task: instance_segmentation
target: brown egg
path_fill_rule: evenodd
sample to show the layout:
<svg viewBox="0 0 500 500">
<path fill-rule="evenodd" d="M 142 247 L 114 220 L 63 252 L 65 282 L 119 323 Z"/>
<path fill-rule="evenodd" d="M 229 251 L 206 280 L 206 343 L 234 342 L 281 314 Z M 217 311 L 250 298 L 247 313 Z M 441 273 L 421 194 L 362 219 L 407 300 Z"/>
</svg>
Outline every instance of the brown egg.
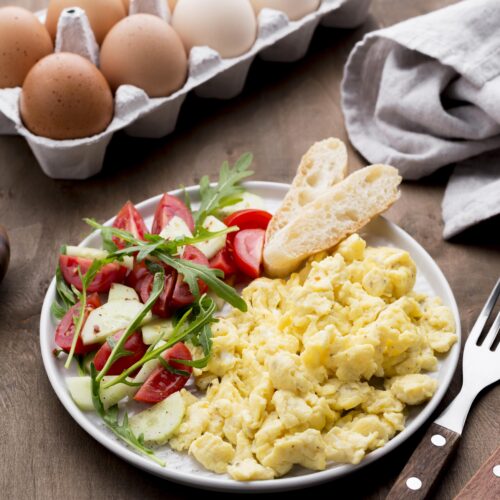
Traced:
<svg viewBox="0 0 500 500">
<path fill-rule="evenodd" d="M 160 97 L 167 96 L 181 88 L 186 79 L 188 66 L 186 54 L 180 38 L 172 28 L 166 22 L 155 16 L 147 14 L 137 14 L 126 18 L 113 27 L 102 44 L 100 56 L 100 68 L 114 92 L 120 85 L 127 84 L 134 85 L 142 89 L 151 97 Z"/>
<path fill-rule="evenodd" d="M 100 71 L 89 61 L 83 57 L 72 53 L 56 53 L 48 56 L 39 61 L 27 75 L 23 87 L 20 102 L 21 117 L 26 127 L 34 134 L 58 140 L 73 139 L 91 136 L 104 131 L 112 120 L 114 103 L 112 93 L 106 80 Z"/>
<path fill-rule="evenodd" d="M 122 0 L 51 0 L 48 7 L 46 21 L 46 27 L 54 40 L 56 36 L 58 19 L 63 9 L 74 7 L 79 7 L 84 10 L 88 18 L 98 44 L 100 45 L 109 31 L 115 24 L 126 16 L 126 12 Z"/>
<path fill-rule="evenodd" d="M 25 9 L 17 7 L 5 7 L 0 9 L 0 88 L 8 88 L 21 86 L 27 74 L 36 62 L 45 56 L 53 52 L 53 44 L 45 27 L 32 13 Z"/>
</svg>

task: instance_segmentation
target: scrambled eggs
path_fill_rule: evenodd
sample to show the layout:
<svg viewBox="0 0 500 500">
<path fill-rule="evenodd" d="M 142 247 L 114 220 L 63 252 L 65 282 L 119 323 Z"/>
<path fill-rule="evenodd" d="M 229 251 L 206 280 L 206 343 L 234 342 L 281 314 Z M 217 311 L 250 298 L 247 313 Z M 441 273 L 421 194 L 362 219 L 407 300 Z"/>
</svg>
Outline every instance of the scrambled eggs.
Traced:
<svg viewBox="0 0 500 500">
<path fill-rule="evenodd" d="M 436 380 L 420 372 L 436 370 L 437 363 L 436 353 L 446 353 L 456 341 L 452 313 L 437 299 L 413 292 L 417 268 L 407 252 L 393 248 L 371 248 L 357 235 L 353 235 L 338 246 L 333 255 L 319 254 L 311 259 L 301 271 L 284 280 L 261 278 L 252 282 L 242 293 L 249 307 L 247 312 L 233 310 L 213 326 L 213 353 L 207 368 L 195 371 L 197 386 L 207 394 L 199 399 L 187 391 L 181 391 L 188 406 L 184 420 L 170 444 L 175 450 L 186 450 L 206 468 L 217 473 L 228 473 L 232 478 L 243 481 L 269 479 L 284 475 L 296 464 L 315 470 L 324 470 L 328 462 L 359 463 L 367 452 L 382 446 L 405 426 L 404 406 L 421 404 L 433 395 L 437 386 Z"/>
</svg>

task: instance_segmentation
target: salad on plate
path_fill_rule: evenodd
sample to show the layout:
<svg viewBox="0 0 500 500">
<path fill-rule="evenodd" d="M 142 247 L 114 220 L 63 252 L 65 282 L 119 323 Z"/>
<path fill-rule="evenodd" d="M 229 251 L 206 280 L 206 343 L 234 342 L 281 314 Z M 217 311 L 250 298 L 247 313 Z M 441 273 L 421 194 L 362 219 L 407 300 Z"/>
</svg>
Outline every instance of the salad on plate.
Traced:
<svg viewBox="0 0 500 500">
<path fill-rule="evenodd" d="M 247 305 L 233 286 L 260 277 L 265 231 L 272 215 L 261 208 L 264 201 L 259 197 L 245 191 L 240 182 L 253 173 L 249 169 L 253 157 L 246 153 L 231 168 L 226 161 L 221 168 L 218 183 L 212 186 L 207 176 L 200 180 L 200 207 L 193 211 L 187 192 L 184 201 L 165 192 L 158 203 L 151 228 L 147 227 L 141 215 L 129 200 L 120 210 L 111 228 L 91 219 L 84 219 L 87 224 L 101 232 L 102 249 L 68 246 L 62 246 L 56 271 L 57 300 L 52 304 L 52 313 L 59 321 L 55 333 L 55 354 L 67 368 L 76 362 L 79 376 L 66 377 L 66 382 L 73 400 L 84 411 L 96 411 L 110 431 L 138 452 L 159 463 L 163 463 L 145 442 L 165 443 L 184 417 L 184 403 L 178 392 L 186 385 L 194 368 L 205 368 L 210 357 L 212 345 L 211 325 L 218 320 L 213 314 L 226 303 L 244 312 Z M 126 398 L 149 406 L 129 419 L 126 409 L 122 413 L 117 404 Z M 203 356 L 194 359 L 190 347 L 200 347 Z"/>
</svg>

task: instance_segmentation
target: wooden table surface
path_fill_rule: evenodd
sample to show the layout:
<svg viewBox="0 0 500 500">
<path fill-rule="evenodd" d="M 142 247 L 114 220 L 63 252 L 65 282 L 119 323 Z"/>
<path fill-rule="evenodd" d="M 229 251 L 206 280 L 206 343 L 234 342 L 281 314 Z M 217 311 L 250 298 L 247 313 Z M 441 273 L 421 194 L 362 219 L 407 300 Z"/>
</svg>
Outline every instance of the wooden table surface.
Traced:
<svg viewBox="0 0 500 500">
<path fill-rule="evenodd" d="M 306 59 L 292 64 L 254 63 L 245 90 L 239 97 L 227 102 L 203 100 L 190 96 L 183 107 L 176 133 L 161 140 L 140 140 L 117 134 L 108 150 L 102 174 L 83 182 L 54 181 L 43 175 L 25 141 L 19 137 L 0 137 L 0 222 L 8 228 L 12 243 L 12 259 L 8 274 L 0 287 L 0 371 L 3 381 L 0 388 L 0 497 L 12 499 L 133 498 L 166 498 L 185 499 L 200 492 L 155 478 L 125 463 L 95 441 L 76 424 L 56 398 L 44 370 L 39 349 L 39 317 L 43 298 L 54 271 L 59 245 L 64 242 L 77 244 L 89 231 L 81 220 L 85 215 L 105 221 L 129 198 L 136 202 L 180 185 L 196 183 L 202 174 L 215 174 L 224 159 L 233 160 L 246 150 L 255 154 L 256 180 L 291 181 L 300 157 L 312 142 L 329 135 L 347 139 L 340 107 L 339 86 L 344 62 L 353 45 L 365 32 L 450 4 L 454 0 L 374 0 L 371 17 L 363 27 L 353 31 L 318 30 Z M 497 219 L 473 229 L 449 242 L 442 241 L 441 200 L 449 171 L 445 171 L 419 182 L 403 183 L 401 200 L 387 214 L 421 243 L 436 260 L 452 286 L 461 312 L 463 332 L 467 333 L 500 272 L 499 224 Z M 471 411 L 459 449 L 441 479 L 434 498 L 452 499 L 500 442 L 500 386 L 486 390 Z M 309 495 L 375 499 L 383 498 L 415 447 L 421 432 L 382 460 L 342 480 L 314 488 Z M 0 6 L 15 3 L 35 10 L 47 4 L 42 0 L 0 0 Z M 444 402 L 449 402 L 460 388 L 461 374 L 459 369 Z M 356 169 L 366 162 L 350 148 L 350 169 Z"/>
</svg>

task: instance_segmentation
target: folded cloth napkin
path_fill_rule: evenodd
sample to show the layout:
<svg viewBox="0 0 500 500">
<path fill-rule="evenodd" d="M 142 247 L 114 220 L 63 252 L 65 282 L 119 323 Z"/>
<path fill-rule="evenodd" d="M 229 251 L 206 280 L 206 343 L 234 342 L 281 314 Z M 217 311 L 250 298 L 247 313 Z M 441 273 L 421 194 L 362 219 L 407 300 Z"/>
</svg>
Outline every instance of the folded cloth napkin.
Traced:
<svg viewBox="0 0 500 500">
<path fill-rule="evenodd" d="M 500 107 L 500 0 L 466 0 L 445 8 L 368 34 L 356 45 L 347 62 L 342 85 L 342 104 L 350 141 L 371 163 L 384 162 L 398 167 L 405 179 L 417 179 L 449 164 L 457 164 L 448 184 L 443 203 L 444 237 L 448 238 L 476 223 L 500 213 Z M 489 151 L 487 156 L 476 156 Z"/>
</svg>

